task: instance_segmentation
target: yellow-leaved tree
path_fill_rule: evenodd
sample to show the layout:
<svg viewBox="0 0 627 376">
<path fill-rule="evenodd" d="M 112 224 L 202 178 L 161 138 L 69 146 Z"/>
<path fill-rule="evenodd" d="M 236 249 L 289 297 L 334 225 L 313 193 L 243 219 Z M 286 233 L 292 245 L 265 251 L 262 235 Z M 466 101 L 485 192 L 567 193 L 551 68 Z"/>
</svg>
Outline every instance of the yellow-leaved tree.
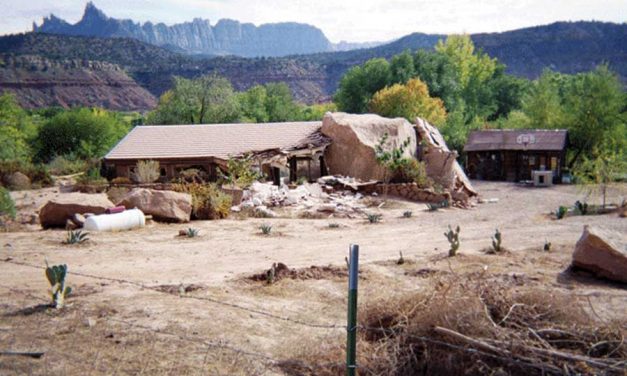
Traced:
<svg viewBox="0 0 627 376">
<path fill-rule="evenodd" d="M 411 79 L 405 84 L 396 84 L 385 88 L 375 93 L 370 103 L 370 111 L 386 117 L 404 117 L 413 123 L 416 117 L 420 117 L 425 119 L 432 124 L 437 125 L 443 124 L 446 120 L 447 113 L 442 100 L 430 96 L 427 85 L 419 79 Z"/>
</svg>

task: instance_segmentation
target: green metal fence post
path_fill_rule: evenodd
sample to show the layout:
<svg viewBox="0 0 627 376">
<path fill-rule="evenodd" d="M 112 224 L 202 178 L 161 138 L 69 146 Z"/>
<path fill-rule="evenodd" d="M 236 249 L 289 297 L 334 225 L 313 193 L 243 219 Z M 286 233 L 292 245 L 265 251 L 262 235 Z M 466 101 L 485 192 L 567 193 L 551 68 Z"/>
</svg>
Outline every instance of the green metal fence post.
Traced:
<svg viewBox="0 0 627 376">
<path fill-rule="evenodd" d="M 348 305 L 347 324 L 347 328 L 346 375 L 351 376 L 355 376 L 357 367 L 356 362 L 356 355 L 357 315 L 358 278 L 359 246 L 357 245 L 350 245 L 349 273 Z"/>
</svg>

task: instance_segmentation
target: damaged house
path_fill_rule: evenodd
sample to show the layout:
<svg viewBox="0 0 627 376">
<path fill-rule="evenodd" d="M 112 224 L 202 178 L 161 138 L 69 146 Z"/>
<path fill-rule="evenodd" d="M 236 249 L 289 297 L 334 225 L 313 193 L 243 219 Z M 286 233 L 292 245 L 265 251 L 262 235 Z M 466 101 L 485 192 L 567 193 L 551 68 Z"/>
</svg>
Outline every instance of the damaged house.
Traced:
<svg viewBox="0 0 627 376">
<path fill-rule="evenodd" d="M 198 169 L 205 172 L 210 180 L 217 180 L 219 169 L 225 170 L 228 159 L 251 155 L 260 171 L 277 183 L 281 177 L 288 176 L 291 182 L 303 178 L 312 181 L 327 173 L 324 158 L 324 151 L 331 141 L 320 133 L 321 121 L 254 124 L 227 124 L 148 126 L 137 126 L 104 157 L 104 164 L 115 176 L 131 178 L 139 160 L 153 160 L 159 162 L 161 176 L 163 180 L 171 180 L 177 177 L 181 171 L 191 168 Z"/>
</svg>

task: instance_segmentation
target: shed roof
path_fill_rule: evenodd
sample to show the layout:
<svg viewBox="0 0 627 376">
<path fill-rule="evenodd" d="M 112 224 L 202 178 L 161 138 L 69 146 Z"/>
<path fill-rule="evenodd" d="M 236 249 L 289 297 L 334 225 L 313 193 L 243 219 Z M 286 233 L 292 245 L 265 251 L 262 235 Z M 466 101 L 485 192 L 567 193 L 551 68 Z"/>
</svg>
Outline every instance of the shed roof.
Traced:
<svg viewBox="0 0 627 376">
<path fill-rule="evenodd" d="M 506 129 L 497 129 L 493 130 L 483 130 L 470 132 L 464 151 L 518 150 L 539 151 L 559 151 L 564 149 L 567 144 L 567 130 L 554 130 L 520 129 L 512 130 Z"/>
<path fill-rule="evenodd" d="M 268 150 L 280 150 L 287 151 L 311 146 L 316 147 L 329 141 L 319 133 L 322 121 L 307 122 L 262 123 L 252 124 L 241 123 L 237 124 L 225 124 L 137 126 L 128 134 L 105 156 L 105 160 L 128 159 L 206 158 L 211 157 L 225 159 L 251 152 L 260 152 Z"/>
</svg>

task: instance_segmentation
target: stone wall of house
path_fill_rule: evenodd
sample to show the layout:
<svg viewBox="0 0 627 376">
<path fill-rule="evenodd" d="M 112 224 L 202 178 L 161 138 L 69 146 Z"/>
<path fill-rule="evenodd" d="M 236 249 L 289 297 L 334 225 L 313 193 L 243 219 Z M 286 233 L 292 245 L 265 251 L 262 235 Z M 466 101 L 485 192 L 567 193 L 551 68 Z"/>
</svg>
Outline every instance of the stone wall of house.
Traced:
<svg viewBox="0 0 627 376">
<path fill-rule="evenodd" d="M 445 200 L 451 201 L 451 194 L 448 192 L 437 193 L 431 189 L 425 189 L 421 188 L 415 183 L 396 183 L 386 184 L 382 183 L 369 187 L 368 189 L 370 193 L 375 192 L 380 195 L 385 194 L 386 188 L 387 186 L 387 195 L 404 198 L 412 201 L 432 203 L 439 203 Z"/>
</svg>

